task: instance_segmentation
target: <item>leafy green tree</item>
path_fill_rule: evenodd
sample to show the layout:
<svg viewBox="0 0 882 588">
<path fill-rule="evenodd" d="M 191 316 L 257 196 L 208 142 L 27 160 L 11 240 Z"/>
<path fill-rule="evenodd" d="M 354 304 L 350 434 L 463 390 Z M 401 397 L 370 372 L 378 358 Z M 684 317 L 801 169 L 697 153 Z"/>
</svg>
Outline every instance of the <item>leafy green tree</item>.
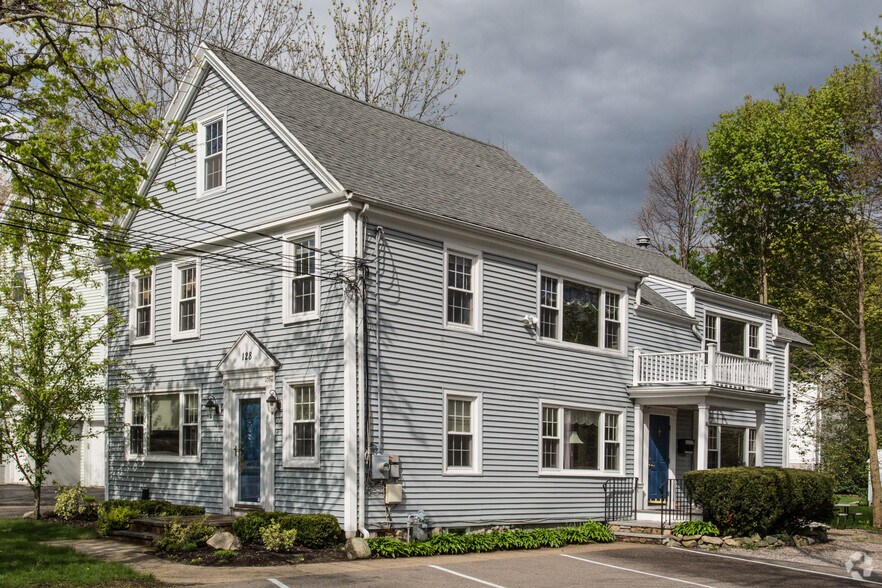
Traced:
<svg viewBox="0 0 882 588">
<path fill-rule="evenodd" d="M 878 71 L 868 59 L 859 59 L 852 65 L 833 72 L 824 85 L 801 96 L 779 89 L 777 102 L 748 100 L 736 112 L 724 114 L 708 135 L 708 148 L 702 158 L 710 230 L 714 236 L 723 283 L 733 292 L 781 307 L 788 321 L 815 343 L 810 362 L 838 382 L 837 393 L 829 397 L 839 402 L 840 413 L 863 423 L 874 484 L 874 526 L 882 526 L 882 503 L 879 496 L 875 405 L 878 395 L 882 308 L 878 294 L 882 281 L 882 255 L 878 225 L 880 208 L 879 177 L 880 96 Z"/>
<path fill-rule="evenodd" d="M 0 452 L 14 460 L 34 493 L 35 516 L 41 516 L 40 490 L 46 477 L 46 465 L 53 452 L 71 452 L 96 403 L 105 398 L 101 376 L 107 365 L 92 354 L 114 323 L 83 314 L 84 300 L 76 287 L 95 282 L 94 255 L 102 255 L 121 265 L 144 256 L 131 254 L 122 234 L 112 224 L 133 206 L 155 205 L 137 191 L 146 174 L 139 160 L 122 149 L 126 139 L 138 136 L 158 137 L 159 125 L 149 118 L 150 107 L 125 98 L 125 92 L 110 84 L 121 61 L 102 53 L 119 6 L 99 1 L 92 4 L 62 1 L 58 2 L 5 2 L 0 10 L 0 174 L 11 183 L 10 201 L 0 222 L 0 346 L 5 360 L 0 363 Z"/>
</svg>

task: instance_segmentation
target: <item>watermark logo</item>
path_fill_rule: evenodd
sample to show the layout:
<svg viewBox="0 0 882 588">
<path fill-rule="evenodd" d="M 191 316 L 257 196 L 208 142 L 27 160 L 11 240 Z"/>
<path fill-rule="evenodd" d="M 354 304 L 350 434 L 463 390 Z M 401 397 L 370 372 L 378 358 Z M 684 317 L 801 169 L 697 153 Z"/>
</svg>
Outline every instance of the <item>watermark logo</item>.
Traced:
<svg viewBox="0 0 882 588">
<path fill-rule="evenodd" d="M 855 551 L 848 559 L 845 564 L 846 571 L 856 580 L 861 580 L 870 577 L 873 570 L 873 560 L 871 556 L 865 552 Z"/>
</svg>

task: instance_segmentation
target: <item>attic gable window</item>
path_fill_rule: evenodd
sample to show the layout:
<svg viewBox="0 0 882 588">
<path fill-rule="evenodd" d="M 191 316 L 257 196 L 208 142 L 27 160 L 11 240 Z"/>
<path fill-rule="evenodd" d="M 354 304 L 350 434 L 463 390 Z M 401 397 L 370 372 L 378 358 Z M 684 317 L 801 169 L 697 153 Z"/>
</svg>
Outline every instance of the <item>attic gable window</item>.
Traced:
<svg viewBox="0 0 882 588">
<path fill-rule="evenodd" d="M 226 169 L 226 113 L 199 122 L 198 154 L 197 187 L 199 195 L 214 191 L 220 191 L 225 187 Z"/>
<path fill-rule="evenodd" d="M 621 292 L 611 291 L 604 288 L 540 273 L 539 282 L 539 322 L 538 335 L 541 340 L 555 341 L 611 350 L 622 350 L 622 341 Z"/>
</svg>

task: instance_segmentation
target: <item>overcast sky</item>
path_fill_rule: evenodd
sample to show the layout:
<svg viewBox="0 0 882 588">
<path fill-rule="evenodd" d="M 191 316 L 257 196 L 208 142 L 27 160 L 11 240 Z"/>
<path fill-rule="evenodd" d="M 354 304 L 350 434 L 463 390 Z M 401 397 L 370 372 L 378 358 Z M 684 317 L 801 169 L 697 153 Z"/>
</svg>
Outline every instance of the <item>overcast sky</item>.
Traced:
<svg viewBox="0 0 882 588">
<path fill-rule="evenodd" d="M 881 23 L 882 2 L 865 0 L 722 0 L 688 1 L 422 0 L 418 12 L 431 26 L 434 39 L 443 38 L 451 42 L 467 72 L 457 91 L 456 114 L 445 127 L 500 145 L 604 232 L 615 238 L 636 236 L 632 219 L 644 196 L 647 164 L 658 157 L 682 130 L 690 130 L 703 136 L 722 112 L 736 108 L 746 95 L 770 97 L 777 82 L 799 92 L 822 83 L 835 67 L 851 62 L 851 51 L 863 48 L 862 33 Z"/>
</svg>

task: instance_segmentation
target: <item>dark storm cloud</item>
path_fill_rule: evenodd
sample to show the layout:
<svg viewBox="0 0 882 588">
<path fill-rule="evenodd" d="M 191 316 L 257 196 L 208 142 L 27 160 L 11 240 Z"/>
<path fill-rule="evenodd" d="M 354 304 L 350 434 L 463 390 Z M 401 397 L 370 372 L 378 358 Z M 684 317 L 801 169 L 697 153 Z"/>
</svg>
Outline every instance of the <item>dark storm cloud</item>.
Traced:
<svg viewBox="0 0 882 588">
<path fill-rule="evenodd" d="M 431 24 L 434 37 L 449 40 L 468 72 L 458 89 L 457 114 L 445 126 L 504 147 L 599 228 L 614 237 L 634 235 L 631 220 L 644 195 L 645 169 L 684 129 L 703 135 L 721 112 L 737 107 L 746 95 L 772 97 L 774 84 L 783 83 L 797 92 L 821 83 L 834 67 L 849 63 L 851 50 L 862 48 L 861 32 L 875 27 L 882 3 L 860 0 L 845 2 L 808 1 L 642 2 L 548 2 L 497 0 L 422 1 L 420 15 Z"/>
</svg>

